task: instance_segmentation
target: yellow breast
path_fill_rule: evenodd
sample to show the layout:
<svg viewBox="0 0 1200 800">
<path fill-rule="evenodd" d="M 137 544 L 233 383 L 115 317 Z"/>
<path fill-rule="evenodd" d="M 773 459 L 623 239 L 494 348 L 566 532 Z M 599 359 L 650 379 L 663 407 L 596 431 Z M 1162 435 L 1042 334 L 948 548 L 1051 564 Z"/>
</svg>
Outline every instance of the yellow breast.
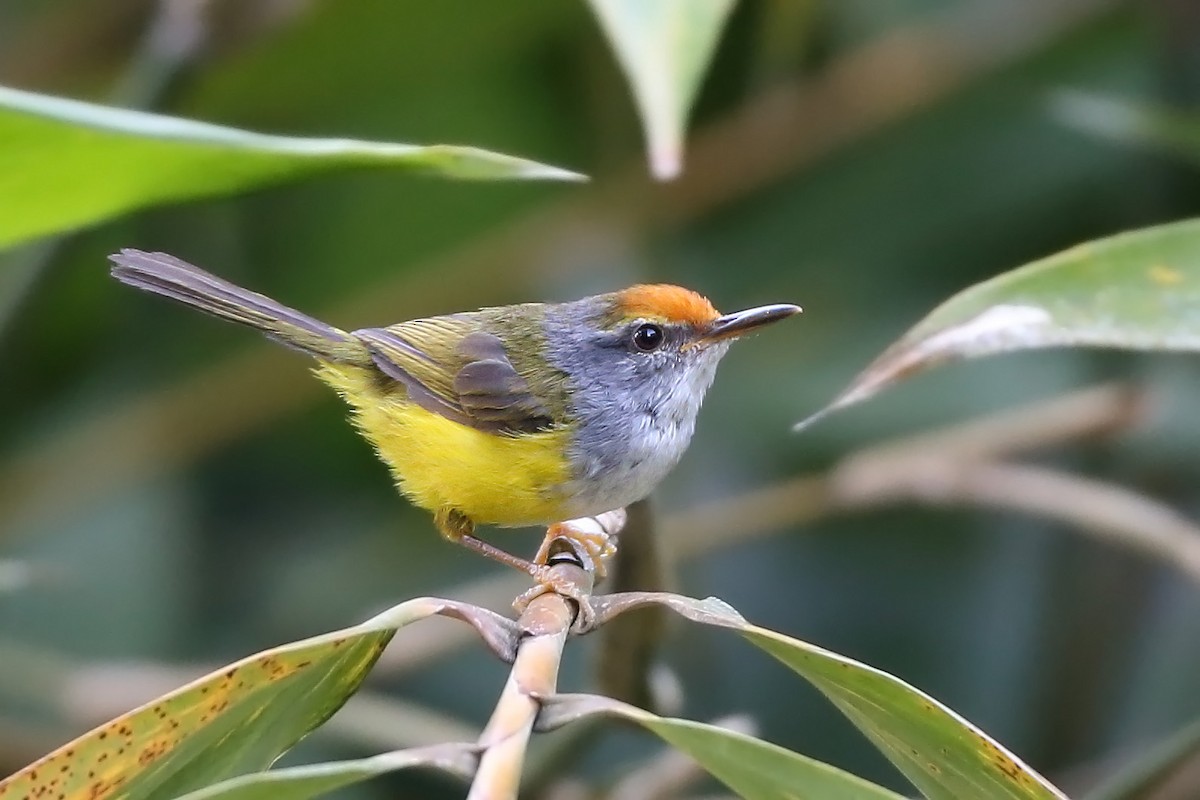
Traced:
<svg viewBox="0 0 1200 800">
<path fill-rule="evenodd" d="M 568 433 L 560 430 L 515 436 L 490 433 L 465 426 L 422 408 L 399 395 L 381 392 L 372 374 L 362 368 L 324 363 L 315 371 L 318 377 L 338 391 L 352 407 L 356 424 L 390 468 L 402 493 L 417 505 L 428 510 L 457 509 L 476 523 L 509 526 L 544 524 L 560 520 L 566 509 L 565 487 L 570 475 L 565 453 Z"/>
</svg>

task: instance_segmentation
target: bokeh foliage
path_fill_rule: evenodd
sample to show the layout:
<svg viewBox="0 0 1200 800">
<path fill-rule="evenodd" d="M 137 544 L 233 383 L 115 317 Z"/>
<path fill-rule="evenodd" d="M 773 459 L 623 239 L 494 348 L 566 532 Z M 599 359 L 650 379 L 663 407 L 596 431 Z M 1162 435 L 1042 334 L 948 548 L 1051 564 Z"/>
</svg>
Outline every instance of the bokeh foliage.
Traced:
<svg viewBox="0 0 1200 800">
<path fill-rule="evenodd" d="M 226 4 L 209 45 L 168 91 L 162 109 L 244 128 L 384 140 L 457 142 L 514 152 L 595 175 L 594 187 L 455 185 L 378 173 L 331 175 L 246 196 L 148 211 L 72 238 L 45 269 L 22 272 L 29 252 L 0 255 L 5 345 L 0 352 L 0 520 L 5 555 L 34 567 L 35 587 L 0 598 L 4 767 L 11 768 L 124 706 L 155 669 L 230 659 L 268 644 L 331 629 L 407 596 L 446 593 L 490 569 L 442 545 L 425 519 L 396 498 L 383 471 L 344 424 L 342 407 L 310 381 L 300 360 L 222 327 L 121 291 L 107 280 L 102 255 L 122 245 L 171 250 L 337 323 L 357 326 L 488 303 L 563 298 L 643 279 L 675 280 L 706 291 L 721 308 L 794 299 L 807 309 L 792 332 L 759 337 L 730 356 L 706 407 L 694 448 L 661 493 L 660 509 L 682 509 L 824 466 L 861 444 L 1110 378 L 1141 381 L 1159 398 L 1154 423 L 1114 442 L 1058 451 L 1049 460 L 1161 497 L 1194 517 L 1199 511 L 1195 363 L 1176 357 L 1050 352 L 989 361 L 934 374 L 796 437 L 781 434 L 828 399 L 876 352 L 942 299 L 968 284 L 1081 240 L 1195 213 L 1196 187 L 1185 163 L 1092 139 L 1052 115 L 1050 95 L 1064 85 L 1183 106 L 1193 99 L 1179 74 L 1188 42 L 1170 4 L 946 2 L 739 4 L 700 98 L 687 173 L 679 184 L 658 188 L 645 179 L 637 123 L 622 77 L 583 3 L 379 3 Z M 1006 514 L 890 510 L 793 528 L 681 564 L 684 589 L 727 598 L 751 618 L 886 668 L 946 701 L 1062 784 L 1195 717 L 1200 649 L 1197 591 L 1171 569 L 1065 534 L 1061 525 Z M 767 738 L 899 788 L 899 781 L 816 696 L 779 701 L 787 672 L 706 637 L 679 634 L 667 654 L 688 691 L 685 716 L 701 719 L 738 709 L 753 712 Z M 141 32 L 149 3 L 66 0 L 0 6 L 0 83 L 93 99 L 110 90 Z M 491 663 L 463 654 L 375 684 L 479 724 L 503 674 Z M 594 774 L 611 775 L 639 746 L 617 735 L 589 759 Z M 312 748 L 351 756 L 380 749 L 362 730 L 311 742 Z M 403 785 L 430 796 L 455 790 L 403 774 L 362 790 L 369 797 Z M 582 659 L 567 679 L 585 683 Z"/>
</svg>

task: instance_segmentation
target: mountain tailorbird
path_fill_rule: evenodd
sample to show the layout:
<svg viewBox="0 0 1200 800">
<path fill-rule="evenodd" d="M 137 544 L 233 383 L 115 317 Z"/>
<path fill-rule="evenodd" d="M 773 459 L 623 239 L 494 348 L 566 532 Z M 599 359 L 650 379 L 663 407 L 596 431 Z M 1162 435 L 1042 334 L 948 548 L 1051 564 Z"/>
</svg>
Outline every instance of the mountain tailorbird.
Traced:
<svg viewBox="0 0 1200 800">
<path fill-rule="evenodd" d="M 673 285 L 641 285 L 565 303 L 528 303 L 407 321 L 384 327 L 344 331 L 214 276 L 171 255 L 127 249 L 111 257 L 113 275 L 123 283 L 185 303 L 209 314 L 261 330 L 270 338 L 318 359 L 315 375 L 337 391 L 351 407 L 358 427 L 390 469 L 402 494 L 431 513 L 442 536 L 523 571 L 547 588 L 558 590 L 546 564 L 548 540 L 533 561 L 518 558 L 473 536 L 476 525 L 529 526 L 600 514 L 645 498 L 678 461 L 692 438 L 698 410 L 732 339 L 801 310 L 792 304 L 767 305 L 723 316 L 700 294 Z M 601 565 L 609 543 L 584 536 L 579 542 Z"/>
</svg>

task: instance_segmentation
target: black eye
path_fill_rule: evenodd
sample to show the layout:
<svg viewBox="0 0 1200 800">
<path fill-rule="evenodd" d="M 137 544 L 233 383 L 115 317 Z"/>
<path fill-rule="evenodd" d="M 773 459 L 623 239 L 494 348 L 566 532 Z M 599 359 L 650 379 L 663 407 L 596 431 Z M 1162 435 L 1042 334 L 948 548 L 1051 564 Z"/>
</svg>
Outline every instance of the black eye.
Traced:
<svg viewBox="0 0 1200 800">
<path fill-rule="evenodd" d="M 659 348 L 664 342 L 666 337 L 661 326 L 647 323 L 641 325 L 634 331 L 632 339 L 634 346 L 639 350 L 645 352 L 650 352 Z"/>
</svg>

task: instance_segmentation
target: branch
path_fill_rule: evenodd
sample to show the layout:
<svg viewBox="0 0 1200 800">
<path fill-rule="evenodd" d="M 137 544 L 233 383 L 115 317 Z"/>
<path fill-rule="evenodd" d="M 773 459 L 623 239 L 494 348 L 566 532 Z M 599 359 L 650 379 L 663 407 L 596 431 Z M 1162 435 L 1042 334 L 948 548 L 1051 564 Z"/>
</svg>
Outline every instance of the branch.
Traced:
<svg viewBox="0 0 1200 800">
<path fill-rule="evenodd" d="M 578 611 L 574 603 L 560 594 L 547 592 L 531 600 L 520 616 L 518 624 L 524 633 L 507 682 L 490 719 L 479 739 L 483 752 L 467 800 L 516 800 L 521 781 L 528 742 L 540 709 L 540 698 L 554 695 L 563 648 Z M 552 572 L 569 588 L 571 593 L 586 602 L 593 588 L 594 574 L 583 565 L 592 566 L 592 559 L 577 548 L 573 540 L 559 536 L 550 545 Z M 615 536 L 626 516 L 623 510 L 595 517 L 569 521 L 564 526 L 584 530 L 594 529 Z"/>
<path fill-rule="evenodd" d="M 1143 392 L 1127 385 L 1113 384 L 1082 390 L 1008 411 L 937 429 L 929 433 L 898 438 L 849 454 L 830 470 L 800 476 L 769 486 L 672 514 L 665 519 L 662 532 L 672 552 L 680 558 L 694 558 L 729 544 L 786 527 L 793 527 L 861 507 L 863 489 L 846 487 L 877 482 L 883 487 L 905 479 L 907 473 L 932 459 L 940 463 L 993 458 L 1037 451 L 1070 441 L 1107 437 L 1144 421 L 1149 404 Z"/>
<path fill-rule="evenodd" d="M 593 672 L 599 691 L 609 697 L 660 713 L 677 712 L 680 699 L 677 684 L 665 673 L 666 667 L 657 662 L 658 648 L 667 626 L 667 611 L 659 607 L 652 607 L 639 614 L 615 619 L 598 632 L 600 642 Z M 628 518 L 614 563 L 608 591 L 616 593 L 634 591 L 674 591 L 673 571 L 667 563 L 662 542 L 649 501 L 639 501 L 628 508 Z"/>
<path fill-rule="evenodd" d="M 498 703 L 479 740 L 484 751 L 467 800 L 516 800 L 523 770 L 525 753 L 540 706 L 539 697 L 554 694 L 561 656 L 576 610 L 566 598 L 549 592 L 533 600 L 520 618 L 520 624 L 527 632 L 518 649 L 517 657 Z M 590 591 L 591 577 L 577 562 L 555 566 L 555 572 L 564 579 L 575 581 L 582 590 Z"/>
<path fill-rule="evenodd" d="M 838 469 L 858 468 L 862 463 L 887 464 L 891 460 L 910 461 L 924 452 L 935 457 L 979 460 L 1004 458 L 1013 455 L 1035 452 L 1066 443 L 1089 439 L 1108 438 L 1143 423 L 1149 415 L 1152 405 L 1146 392 L 1137 386 L 1119 384 L 1104 384 L 915 435 L 896 439 L 860 451 L 842 460 Z"/>
<path fill-rule="evenodd" d="M 966 462 L 950 459 L 939 461 L 927 458 L 923 464 L 910 464 L 908 473 L 895 473 L 888 484 L 856 487 L 846 482 L 837 488 L 843 502 L 854 508 L 909 500 L 937 506 L 987 506 L 1024 512 L 1069 523 L 1071 528 L 1145 554 L 1176 567 L 1200 583 L 1200 527 L 1164 504 L 1117 485 L 1036 466 L 983 462 Z"/>
</svg>

